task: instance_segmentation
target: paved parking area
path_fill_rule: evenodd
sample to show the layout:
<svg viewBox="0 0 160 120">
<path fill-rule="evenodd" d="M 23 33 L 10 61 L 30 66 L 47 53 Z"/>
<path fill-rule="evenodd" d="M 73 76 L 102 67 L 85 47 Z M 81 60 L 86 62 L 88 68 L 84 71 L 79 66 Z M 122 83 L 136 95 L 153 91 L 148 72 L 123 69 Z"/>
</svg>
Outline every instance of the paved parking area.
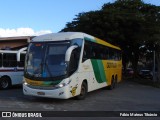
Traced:
<svg viewBox="0 0 160 120">
<path fill-rule="evenodd" d="M 12 89 L 6 90 L 0 90 L 0 110 L 3 111 L 160 111 L 160 89 L 135 83 L 136 82 L 126 81 L 121 82 L 123 83 L 118 84 L 118 86 L 113 90 L 100 89 L 92 92 L 88 94 L 86 99 L 84 100 L 78 100 L 71 98 L 73 99 L 64 100 L 45 98 L 40 98 L 29 96 L 25 96 L 22 91 L 22 87 L 13 87 Z"/>
<path fill-rule="evenodd" d="M 0 90 L 0 110 L 19 110 L 26 111 L 24 110 L 45 111 L 95 111 L 129 111 L 127 110 L 133 111 L 137 110 L 144 111 L 142 110 L 156 111 L 160 111 L 160 89 L 149 86 L 146 86 L 132 82 L 126 81 L 119 84 L 118 85 L 116 89 L 109 91 L 111 90 L 102 89 L 94 91 L 88 94 L 87 98 L 84 100 L 78 100 L 71 98 L 73 99 L 64 100 L 45 98 L 40 98 L 29 96 L 25 96 L 22 91 L 22 87 L 15 87 L 11 89 L 7 90 Z"/>
</svg>

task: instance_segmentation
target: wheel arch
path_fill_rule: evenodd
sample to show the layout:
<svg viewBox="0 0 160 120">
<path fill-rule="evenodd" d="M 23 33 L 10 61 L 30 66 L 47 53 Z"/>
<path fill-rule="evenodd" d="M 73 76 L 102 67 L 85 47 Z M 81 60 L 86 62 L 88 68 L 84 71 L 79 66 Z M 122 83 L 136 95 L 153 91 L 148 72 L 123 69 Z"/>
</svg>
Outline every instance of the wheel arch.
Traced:
<svg viewBox="0 0 160 120">
<path fill-rule="evenodd" d="M 85 99 L 86 96 L 88 92 L 88 81 L 86 79 L 82 80 L 82 81 L 79 88 L 80 88 L 80 91 L 79 91 L 80 93 L 76 96 L 76 99 L 80 100 Z M 86 88 L 86 89 L 85 89 Z M 82 91 L 83 91 L 83 92 Z M 84 92 L 85 91 L 85 92 Z M 83 94 L 84 93 L 84 94 Z"/>
<path fill-rule="evenodd" d="M 82 85 L 84 81 L 87 86 L 87 93 L 88 91 L 88 83 L 87 79 L 84 79 L 81 84 Z"/>
</svg>

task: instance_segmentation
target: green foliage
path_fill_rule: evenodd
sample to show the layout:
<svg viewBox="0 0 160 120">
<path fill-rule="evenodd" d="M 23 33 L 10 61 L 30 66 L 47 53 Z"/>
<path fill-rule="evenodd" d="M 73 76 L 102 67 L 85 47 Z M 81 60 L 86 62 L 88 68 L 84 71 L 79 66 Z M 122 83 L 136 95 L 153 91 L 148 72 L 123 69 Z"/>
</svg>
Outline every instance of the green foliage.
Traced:
<svg viewBox="0 0 160 120">
<path fill-rule="evenodd" d="M 100 38 L 107 41 L 112 43 L 121 47 L 123 51 L 123 56 L 124 68 L 127 61 L 131 61 L 136 70 L 136 68 L 138 61 L 140 53 L 140 46 L 144 45 L 148 46 L 151 46 L 147 48 L 153 49 L 153 45 L 154 43 L 158 43 L 160 40 L 160 6 L 150 5 L 152 4 L 146 4 L 141 0 L 118 0 L 113 3 L 107 3 L 102 6 L 101 10 L 87 12 L 83 13 L 79 13 L 73 20 L 72 22 L 68 22 L 65 28 L 61 31 L 75 31 L 84 32 Z"/>
</svg>

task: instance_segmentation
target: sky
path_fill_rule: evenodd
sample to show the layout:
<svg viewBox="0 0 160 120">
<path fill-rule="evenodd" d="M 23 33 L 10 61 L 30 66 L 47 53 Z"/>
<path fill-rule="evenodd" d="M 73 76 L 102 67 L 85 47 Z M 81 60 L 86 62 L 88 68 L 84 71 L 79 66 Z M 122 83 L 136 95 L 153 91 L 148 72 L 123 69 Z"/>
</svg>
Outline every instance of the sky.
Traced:
<svg viewBox="0 0 160 120">
<path fill-rule="evenodd" d="M 39 35 L 49 33 L 56 33 L 60 31 L 60 30 L 64 28 L 67 22 L 71 22 L 76 16 L 78 13 L 87 12 L 93 10 L 100 10 L 103 5 L 104 4 L 110 2 L 112 3 L 116 0 L 0 0 L 0 37 L 20 36 L 35 35 Z M 146 3 L 149 3 L 155 5 L 160 6 L 160 0 L 142 0 Z"/>
</svg>

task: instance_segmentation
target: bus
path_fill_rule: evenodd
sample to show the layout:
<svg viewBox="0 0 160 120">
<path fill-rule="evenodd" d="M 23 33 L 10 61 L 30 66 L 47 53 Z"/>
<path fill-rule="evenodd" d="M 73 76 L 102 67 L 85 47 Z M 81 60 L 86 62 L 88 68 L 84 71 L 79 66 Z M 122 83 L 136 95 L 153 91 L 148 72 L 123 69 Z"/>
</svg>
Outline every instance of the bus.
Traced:
<svg viewBox="0 0 160 120">
<path fill-rule="evenodd" d="M 53 98 L 64 99 L 75 97 L 78 99 L 83 99 L 86 97 L 87 93 L 107 86 L 111 89 L 113 89 L 117 83 L 121 81 L 122 73 L 122 67 L 121 50 L 120 48 L 102 40 L 92 36 L 85 33 L 77 32 L 62 32 L 60 33 L 52 33 L 35 37 L 32 40 L 28 47 L 25 64 L 24 72 L 23 91 L 24 95 Z"/>
<path fill-rule="evenodd" d="M 24 47 L 26 48 L 22 48 L 19 50 L 0 50 L 0 89 L 7 89 L 11 87 L 13 85 L 23 84 L 22 83 L 23 79 L 24 67 L 25 56 L 26 52 L 24 51 L 28 48 Z"/>
</svg>

